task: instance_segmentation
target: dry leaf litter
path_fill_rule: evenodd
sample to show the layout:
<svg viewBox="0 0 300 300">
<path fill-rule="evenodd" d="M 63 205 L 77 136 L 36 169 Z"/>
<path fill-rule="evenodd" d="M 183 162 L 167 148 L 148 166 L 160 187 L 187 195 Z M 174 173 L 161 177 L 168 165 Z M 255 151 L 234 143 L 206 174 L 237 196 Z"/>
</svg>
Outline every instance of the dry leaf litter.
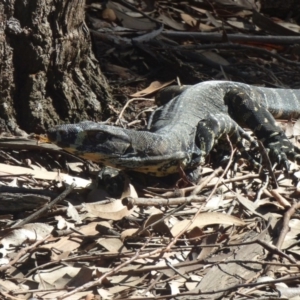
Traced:
<svg viewBox="0 0 300 300">
<path fill-rule="evenodd" d="M 124 173 L 121 187 L 116 182 L 117 196 L 109 193 L 110 186 L 101 186 L 98 182 L 99 166 L 64 153 L 54 145 L 39 144 L 34 140 L 2 136 L 0 142 L 0 160 L 1 254 L 1 295 L 6 299 L 253 299 L 297 299 L 300 295 L 299 283 L 300 279 L 298 256 L 300 252 L 298 238 L 300 227 L 298 210 L 300 190 L 298 166 L 292 164 L 289 173 L 278 170 L 254 170 L 232 150 L 229 158 L 218 166 L 210 156 L 202 168 L 199 182 L 195 185 L 188 182 L 183 173 L 175 180 L 167 181 Z M 299 5 L 297 1 L 285 1 L 283 6 L 275 7 L 274 1 L 215 0 L 211 1 L 108 1 L 105 6 L 98 2 L 86 1 L 87 22 L 93 37 L 95 52 L 120 106 L 111 107 L 112 117 L 108 123 L 135 129 L 145 126 L 149 115 L 155 107 L 153 97 L 157 91 L 171 84 L 190 84 L 209 79 L 233 80 L 266 86 L 300 88 L 299 58 L 300 26 Z M 300 134 L 299 120 L 282 121 L 280 123 L 296 145 Z"/>
</svg>

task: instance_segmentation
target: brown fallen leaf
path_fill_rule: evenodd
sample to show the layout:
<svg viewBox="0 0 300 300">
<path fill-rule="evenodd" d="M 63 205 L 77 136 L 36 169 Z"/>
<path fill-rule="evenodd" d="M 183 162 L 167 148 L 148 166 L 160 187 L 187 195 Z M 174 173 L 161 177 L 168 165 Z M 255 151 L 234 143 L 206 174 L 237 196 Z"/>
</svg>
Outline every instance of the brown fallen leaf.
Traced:
<svg viewBox="0 0 300 300">
<path fill-rule="evenodd" d="M 175 81 L 173 79 L 172 81 L 164 82 L 164 83 L 159 81 L 155 81 L 150 84 L 147 88 L 141 91 L 135 93 L 129 96 L 134 97 L 144 97 L 149 95 L 169 85 Z"/>
<path fill-rule="evenodd" d="M 134 236 L 139 230 L 140 232 L 140 229 L 136 228 L 129 228 L 131 229 L 127 229 L 122 232 L 120 237 L 121 241 L 123 241 L 127 238 Z M 148 237 L 150 234 L 149 232 Z"/>
<path fill-rule="evenodd" d="M 127 251 L 127 249 L 119 238 L 101 238 L 97 240 L 97 243 L 101 245 L 103 247 L 108 251 L 113 252 L 122 252 Z"/>
<path fill-rule="evenodd" d="M 53 180 L 62 181 L 66 183 L 66 184 L 70 184 L 75 183 L 77 188 L 83 188 L 88 187 L 91 183 L 91 181 L 79 177 L 71 176 L 67 174 L 55 172 L 47 171 L 43 169 L 38 170 L 34 170 L 30 168 L 9 165 L 0 163 L 0 175 L 16 175 L 21 174 L 32 175 L 33 178 L 44 180 Z"/>
<path fill-rule="evenodd" d="M 188 14 L 184 13 L 180 14 L 180 15 L 183 21 L 187 24 L 192 27 L 195 27 L 197 24 L 197 20 L 193 18 L 193 17 Z"/>
<path fill-rule="evenodd" d="M 150 226 L 154 229 L 153 230 L 162 234 L 169 234 L 170 232 L 169 228 L 168 227 L 165 223 L 163 219 L 164 215 L 163 213 L 155 213 L 157 214 L 152 214 L 145 222 L 143 227 L 146 228 Z"/>
<path fill-rule="evenodd" d="M 110 203 L 106 204 L 102 204 L 101 202 L 93 203 L 88 203 L 84 204 L 85 209 L 87 212 L 85 217 L 99 217 L 103 219 L 112 220 L 120 220 L 124 217 L 129 215 L 133 212 L 127 208 L 127 207 L 123 205 L 121 200 L 115 200 Z"/>
<path fill-rule="evenodd" d="M 159 15 L 158 21 L 159 21 L 163 23 L 163 24 L 172 28 L 173 29 L 177 30 L 182 31 L 186 30 L 187 26 L 184 24 L 178 22 L 169 16 L 163 13 Z"/>
<path fill-rule="evenodd" d="M 215 224 L 219 224 L 232 225 L 241 226 L 245 225 L 245 222 L 238 218 L 233 216 L 215 212 L 209 212 L 207 213 L 203 213 L 198 215 L 188 228 L 187 231 L 190 231 L 196 227 L 200 227 L 200 228 L 205 226 Z M 176 236 L 192 221 L 188 220 L 184 220 L 175 224 L 171 230 L 172 236 Z"/>
<path fill-rule="evenodd" d="M 41 240 L 51 233 L 54 227 L 47 224 L 39 223 L 29 223 L 31 224 L 26 224 L 21 228 L 12 230 L 9 234 L 7 234 L 1 241 L 2 246 L 3 244 L 3 248 L 0 249 L 0 252 L 4 255 L 2 256 L 6 256 L 7 253 L 10 246 L 19 246 L 23 244 L 25 242 L 32 242 L 32 243 L 36 241 Z"/>
</svg>

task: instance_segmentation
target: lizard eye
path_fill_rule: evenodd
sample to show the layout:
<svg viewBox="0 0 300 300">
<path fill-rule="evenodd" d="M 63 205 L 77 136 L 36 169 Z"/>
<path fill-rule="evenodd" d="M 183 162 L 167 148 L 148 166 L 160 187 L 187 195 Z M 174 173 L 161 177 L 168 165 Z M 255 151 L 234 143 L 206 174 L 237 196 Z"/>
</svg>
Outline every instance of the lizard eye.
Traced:
<svg viewBox="0 0 300 300">
<path fill-rule="evenodd" d="M 108 140 L 111 136 L 108 133 L 97 130 L 88 130 L 90 131 L 86 131 L 86 137 L 90 140 L 88 141 L 99 143 L 103 143 Z"/>
<path fill-rule="evenodd" d="M 62 138 L 66 138 L 75 134 L 76 133 L 71 131 L 69 132 L 65 130 L 58 130 L 57 132 Z"/>
<path fill-rule="evenodd" d="M 128 154 L 126 155 L 133 154 L 135 152 L 132 146 L 130 144 L 123 153 L 124 155 Z"/>
</svg>

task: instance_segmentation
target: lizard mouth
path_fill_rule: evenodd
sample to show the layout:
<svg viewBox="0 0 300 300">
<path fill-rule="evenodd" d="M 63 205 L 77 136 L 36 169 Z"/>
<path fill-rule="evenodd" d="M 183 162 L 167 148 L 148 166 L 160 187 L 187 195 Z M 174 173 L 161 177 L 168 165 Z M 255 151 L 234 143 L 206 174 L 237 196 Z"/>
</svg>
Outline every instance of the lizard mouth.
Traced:
<svg viewBox="0 0 300 300">
<path fill-rule="evenodd" d="M 83 122 L 78 124 L 68 124 L 56 126 L 48 130 L 46 138 L 43 138 L 43 141 L 53 143 L 61 147 L 70 152 L 72 148 L 72 153 L 78 152 L 82 157 L 82 153 L 94 153 L 93 157 L 96 156 L 100 158 L 102 156 L 106 158 L 112 157 L 116 157 L 128 154 L 135 154 L 131 147 L 131 140 L 124 130 L 118 127 L 114 127 L 92 122 Z"/>
<path fill-rule="evenodd" d="M 46 142 L 50 143 L 58 141 L 57 140 L 57 133 L 55 132 L 48 131 L 46 137 L 41 137 L 41 140 L 44 142 Z"/>
<path fill-rule="evenodd" d="M 66 132 L 65 130 L 58 130 L 57 131 L 56 126 L 48 131 L 46 137 L 43 137 L 42 140 L 49 143 L 53 143 L 63 148 L 68 146 L 73 143 L 71 142 L 75 139 L 72 137 L 70 132 Z M 76 132 L 75 134 L 74 132 L 74 138 L 75 136 Z"/>
</svg>

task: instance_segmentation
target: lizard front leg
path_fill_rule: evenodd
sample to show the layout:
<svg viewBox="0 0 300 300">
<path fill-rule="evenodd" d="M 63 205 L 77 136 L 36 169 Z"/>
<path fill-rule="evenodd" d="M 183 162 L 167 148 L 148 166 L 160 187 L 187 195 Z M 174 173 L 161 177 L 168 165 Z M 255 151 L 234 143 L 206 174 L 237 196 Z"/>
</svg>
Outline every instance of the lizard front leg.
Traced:
<svg viewBox="0 0 300 300">
<path fill-rule="evenodd" d="M 243 139 L 247 140 L 251 143 L 251 147 L 257 147 L 257 143 L 228 115 L 223 113 L 218 114 L 210 114 L 204 119 L 199 122 L 197 126 L 196 137 L 196 143 L 199 148 L 204 155 L 208 155 L 212 149 L 220 139 L 224 139 L 228 136 L 230 140 L 238 149 L 245 158 L 249 160 L 252 164 L 257 165 L 257 163 L 249 154 L 245 149 L 243 143 Z"/>
</svg>

